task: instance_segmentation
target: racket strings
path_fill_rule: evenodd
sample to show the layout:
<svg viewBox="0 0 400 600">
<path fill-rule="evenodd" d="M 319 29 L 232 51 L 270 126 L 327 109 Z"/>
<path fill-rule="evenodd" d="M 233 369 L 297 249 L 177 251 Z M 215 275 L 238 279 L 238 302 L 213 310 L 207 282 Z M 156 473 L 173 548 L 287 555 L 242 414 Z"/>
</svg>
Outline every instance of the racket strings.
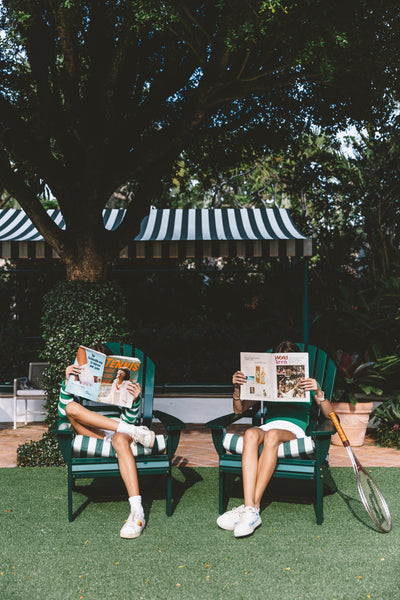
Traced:
<svg viewBox="0 0 400 600">
<path fill-rule="evenodd" d="M 359 471 L 359 479 L 365 500 L 367 509 L 372 519 L 381 530 L 387 532 L 391 530 L 391 517 L 386 503 L 381 493 L 371 478 L 362 471 Z"/>
</svg>

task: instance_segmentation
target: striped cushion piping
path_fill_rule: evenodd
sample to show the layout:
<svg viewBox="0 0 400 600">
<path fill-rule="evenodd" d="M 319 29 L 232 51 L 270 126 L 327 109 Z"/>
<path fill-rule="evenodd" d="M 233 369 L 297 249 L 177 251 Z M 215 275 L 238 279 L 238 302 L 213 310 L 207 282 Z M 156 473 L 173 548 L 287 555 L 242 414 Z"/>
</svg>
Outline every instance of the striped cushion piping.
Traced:
<svg viewBox="0 0 400 600">
<path fill-rule="evenodd" d="M 308 436 L 292 440 L 280 444 L 278 450 L 278 458 L 307 458 L 314 454 L 315 450 L 315 445 L 312 438 Z M 226 433 L 223 442 L 223 447 L 229 452 L 233 454 L 242 454 L 243 450 L 243 437 L 236 434 Z"/>
<path fill-rule="evenodd" d="M 100 439 L 92 437 L 80 435 L 76 435 L 73 440 L 72 445 L 72 456 L 81 458 L 94 457 L 117 458 L 117 454 L 110 440 L 104 439 Z M 139 444 L 132 442 L 131 449 L 134 456 L 145 456 L 153 454 L 162 454 L 166 448 L 166 441 L 165 436 L 160 434 L 155 436 L 155 442 L 153 448 L 146 448 Z"/>
</svg>

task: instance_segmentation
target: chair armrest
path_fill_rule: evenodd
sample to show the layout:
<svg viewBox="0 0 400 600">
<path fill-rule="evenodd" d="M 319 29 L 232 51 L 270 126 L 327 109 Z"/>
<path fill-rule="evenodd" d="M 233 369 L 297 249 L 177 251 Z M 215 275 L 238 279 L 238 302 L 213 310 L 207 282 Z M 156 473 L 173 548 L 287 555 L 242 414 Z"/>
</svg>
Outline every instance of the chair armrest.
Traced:
<svg viewBox="0 0 400 600">
<path fill-rule="evenodd" d="M 228 426 L 234 423 L 242 418 L 253 417 L 253 407 L 251 407 L 242 413 L 238 414 L 234 413 L 230 413 L 214 419 L 206 423 L 205 426 L 206 428 L 210 428 L 214 430 L 217 429 L 224 429 Z"/>
<path fill-rule="evenodd" d="M 153 416 L 161 421 L 165 427 L 167 431 L 167 452 L 168 456 L 171 461 L 175 453 L 179 443 L 181 431 L 183 429 L 186 427 L 185 423 L 176 417 L 173 416 L 158 410 L 153 410 Z"/>
<path fill-rule="evenodd" d="M 234 423 L 243 418 L 252 417 L 254 416 L 254 406 L 249 408 L 242 413 L 238 414 L 234 413 L 230 413 L 212 420 L 206 423 L 205 426 L 206 428 L 210 428 L 215 449 L 220 457 L 225 453 L 225 449 L 223 447 L 223 440 L 226 433 L 226 427 Z"/>
<path fill-rule="evenodd" d="M 14 386 L 13 384 L 14 390 L 14 395 L 16 395 L 17 390 L 23 389 L 22 387 L 22 383 L 27 383 L 28 379 L 27 377 L 20 377 L 14 379 Z"/>
<path fill-rule="evenodd" d="M 53 424 L 52 429 L 52 433 L 56 436 L 58 445 L 61 453 L 67 465 L 71 465 L 72 461 L 72 440 L 75 433 L 74 429 L 69 421 L 67 417 L 61 417 Z"/>
<path fill-rule="evenodd" d="M 52 432 L 57 436 L 62 436 L 72 438 L 75 432 L 70 422 L 67 417 L 61 417 L 52 425 Z"/>
<path fill-rule="evenodd" d="M 161 421 L 168 431 L 177 430 L 181 430 L 186 428 L 186 424 L 178 418 L 174 416 L 158 410 L 153 410 L 153 416 Z"/>
<path fill-rule="evenodd" d="M 332 435 L 336 433 L 336 429 L 331 420 L 330 419 L 326 419 L 320 423 L 317 423 L 310 431 L 310 435 L 313 437 L 322 437 Z"/>
</svg>

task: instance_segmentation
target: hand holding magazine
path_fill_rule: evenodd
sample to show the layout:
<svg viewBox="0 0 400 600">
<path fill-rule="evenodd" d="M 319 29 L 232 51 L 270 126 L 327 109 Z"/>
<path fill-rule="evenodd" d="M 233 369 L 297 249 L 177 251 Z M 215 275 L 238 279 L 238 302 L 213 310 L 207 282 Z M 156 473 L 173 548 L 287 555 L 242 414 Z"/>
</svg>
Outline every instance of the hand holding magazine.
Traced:
<svg viewBox="0 0 400 600">
<path fill-rule="evenodd" d="M 80 375 L 70 375 L 66 384 L 66 392 L 96 402 L 119 405 L 124 407 L 131 408 L 133 401 L 133 396 L 130 390 L 131 384 L 137 382 L 141 363 L 138 358 L 114 355 L 108 356 L 101 352 L 83 346 L 79 346 L 74 364 L 80 367 Z"/>
<path fill-rule="evenodd" d="M 246 375 L 246 382 L 241 389 L 241 400 L 257 400 L 293 402 L 310 402 L 310 392 L 303 390 L 300 386 L 301 380 L 309 377 L 309 369 L 308 354 L 299 352 L 281 353 L 262 353 L 240 352 L 241 371 Z"/>
</svg>

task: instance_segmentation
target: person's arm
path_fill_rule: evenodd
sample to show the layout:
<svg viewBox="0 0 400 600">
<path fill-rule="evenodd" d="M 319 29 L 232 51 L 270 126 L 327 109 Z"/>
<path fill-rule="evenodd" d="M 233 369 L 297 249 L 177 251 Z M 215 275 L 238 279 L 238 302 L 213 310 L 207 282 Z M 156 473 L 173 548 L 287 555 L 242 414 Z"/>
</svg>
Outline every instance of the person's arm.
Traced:
<svg viewBox="0 0 400 600">
<path fill-rule="evenodd" d="M 67 381 L 71 374 L 78 375 L 80 371 L 80 367 L 73 365 L 69 365 L 66 369 L 65 380 L 62 382 L 59 395 L 58 410 L 58 414 L 61 418 L 66 416 L 65 408 L 67 404 L 75 400 L 75 396 L 72 395 L 66 392 L 65 386 Z"/>
<path fill-rule="evenodd" d="M 235 414 L 240 414 L 244 412 L 249 408 L 256 403 L 252 401 L 245 401 L 241 400 L 240 395 L 240 389 L 242 385 L 246 382 L 246 377 L 243 372 L 237 370 L 232 377 L 232 382 L 234 387 L 233 394 L 233 410 Z"/>
<path fill-rule="evenodd" d="M 133 425 L 138 421 L 140 408 L 141 404 L 141 388 L 140 384 L 129 381 L 127 387 L 128 392 L 133 395 L 134 400 L 131 408 L 123 408 L 121 415 L 121 420 L 125 422 Z"/>
<path fill-rule="evenodd" d="M 330 401 L 326 398 L 324 393 L 321 389 L 316 380 L 311 378 L 306 378 L 301 380 L 300 386 L 303 390 L 313 392 L 313 396 L 316 403 L 319 407 L 326 418 L 328 418 L 333 409 Z"/>
</svg>

